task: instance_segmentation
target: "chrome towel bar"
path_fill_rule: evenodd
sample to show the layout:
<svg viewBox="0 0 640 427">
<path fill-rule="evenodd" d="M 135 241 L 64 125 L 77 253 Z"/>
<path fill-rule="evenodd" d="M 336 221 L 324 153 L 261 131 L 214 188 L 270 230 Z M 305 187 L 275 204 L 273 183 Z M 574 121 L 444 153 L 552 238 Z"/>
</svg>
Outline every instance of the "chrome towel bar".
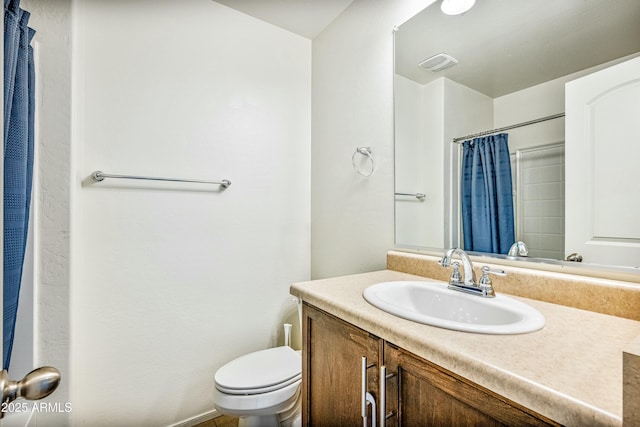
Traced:
<svg viewBox="0 0 640 427">
<path fill-rule="evenodd" d="M 411 196 L 416 198 L 420 200 L 424 199 L 426 196 L 425 194 L 421 193 L 406 193 L 396 192 L 395 195 L 404 196 Z"/>
<path fill-rule="evenodd" d="M 158 177 L 151 177 L 115 174 L 108 174 L 101 171 L 96 171 L 91 174 L 92 179 L 97 182 L 101 182 L 106 178 L 127 179 L 140 180 L 165 181 L 176 182 L 183 182 L 221 185 L 225 189 L 231 185 L 231 181 L 224 179 L 220 181 L 200 180 L 188 179 L 164 178 Z"/>
</svg>

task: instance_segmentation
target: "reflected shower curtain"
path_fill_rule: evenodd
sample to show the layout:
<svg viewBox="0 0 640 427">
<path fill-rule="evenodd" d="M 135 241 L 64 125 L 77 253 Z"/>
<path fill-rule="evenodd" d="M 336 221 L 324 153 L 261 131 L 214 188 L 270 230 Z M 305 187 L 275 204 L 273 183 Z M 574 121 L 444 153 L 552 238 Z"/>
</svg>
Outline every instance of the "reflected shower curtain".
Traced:
<svg viewBox="0 0 640 427">
<path fill-rule="evenodd" d="M 512 192 L 512 181 L 510 159 L 508 144 L 508 135 L 504 133 L 475 139 L 463 142 L 462 176 L 461 191 L 464 250 L 503 254 L 507 254 L 510 247 L 514 242 L 514 218 Z"/>
<path fill-rule="evenodd" d="M 34 87 L 35 77 L 33 55 L 33 50 L 30 44 L 35 31 L 27 26 L 30 14 L 19 7 L 19 0 L 5 0 L 4 39 L 4 218 L 3 301 L 3 368 L 8 369 L 11 355 L 27 235 L 30 205 L 33 169 L 34 119 L 35 104 L 34 99 Z"/>
</svg>

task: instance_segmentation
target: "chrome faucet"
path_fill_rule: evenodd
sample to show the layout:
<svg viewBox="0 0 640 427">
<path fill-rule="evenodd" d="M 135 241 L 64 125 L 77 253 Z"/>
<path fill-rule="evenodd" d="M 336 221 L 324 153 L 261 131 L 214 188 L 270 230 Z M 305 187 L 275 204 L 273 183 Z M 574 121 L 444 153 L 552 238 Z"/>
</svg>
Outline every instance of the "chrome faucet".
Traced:
<svg viewBox="0 0 640 427">
<path fill-rule="evenodd" d="M 448 267 L 452 265 L 451 260 L 454 254 L 458 254 L 462 262 L 464 274 L 464 282 L 460 282 L 459 278 L 459 274 L 454 262 L 454 273 L 453 273 L 450 281 L 450 285 L 459 285 L 463 284 L 466 286 L 471 286 L 476 287 L 476 277 L 473 269 L 473 265 L 471 260 L 465 251 L 459 248 L 452 248 L 447 251 L 439 262 L 440 265 L 444 267 Z"/>
<path fill-rule="evenodd" d="M 464 250 L 457 248 L 453 248 L 448 250 L 439 262 L 440 266 L 447 267 L 452 266 L 453 270 L 449 282 L 448 288 L 459 291 L 490 298 L 495 297 L 495 294 L 489 274 L 494 274 L 502 276 L 506 276 L 506 272 L 498 269 L 492 269 L 486 265 L 482 269 L 482 276 L 479 282 L 477 283 L 472 261 Z M 464 274 L 464 281 L 461 281 L 458 262 L 450 262 L 455 254 L 457 254 L 462 262 Z"/>
<path fill-rule="evenodd" d="M 513 243 L 508 252 L 508 256 L 512 256 L 527 257 L 528 255 L 528 250 L 527 246 L 524 242 L 520 241 Z"/>
</svg>

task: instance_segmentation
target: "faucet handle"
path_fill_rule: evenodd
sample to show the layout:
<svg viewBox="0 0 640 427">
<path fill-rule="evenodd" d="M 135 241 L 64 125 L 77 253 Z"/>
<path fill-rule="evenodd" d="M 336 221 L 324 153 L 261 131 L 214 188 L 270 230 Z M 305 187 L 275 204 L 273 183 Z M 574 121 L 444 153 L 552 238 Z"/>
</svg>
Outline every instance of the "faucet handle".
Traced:
<svg viewBox="0 0 640 427">
<path fill-rule="evenodd" d="M 479 282 L 480 285 L 484 284 L 488 284 L 491 285 L 491 280 L 489 276 L 489 274 L 493 274 L 499 276 L 507 276 L 507 274 L 504 270 L 498 269 L 494 269 L 487 266 L 483 266 L 482 269 L 482 274 L 481 278 Z"/>
<path fill-rule="evenodd" d="M 493 269 L 487 266 L 482 266 L 482 275 L 477 286 L 482 289 L 485 295 L 490 296 L 495 296 L 495 294 L 489 274 L 493 274 L 499 276 L 505 276 L 508 274 L 504 270 L 498 269 Z"/>
</svg>

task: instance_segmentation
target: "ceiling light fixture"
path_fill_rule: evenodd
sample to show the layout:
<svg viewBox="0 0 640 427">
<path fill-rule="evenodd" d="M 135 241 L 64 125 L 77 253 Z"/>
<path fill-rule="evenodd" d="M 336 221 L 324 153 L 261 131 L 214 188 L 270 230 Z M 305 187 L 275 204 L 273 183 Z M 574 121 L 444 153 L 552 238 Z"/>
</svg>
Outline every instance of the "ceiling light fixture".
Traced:
<svg viewBox="0 0 640 427">
<path fill-rule="evenodd" d="M 441 4 L 441 8 L 442 12 L 448 15 L 457 15 L 462 14 L 466 12 L 474 6 L 476 0 L 443 0 Z"/>
</svg>

